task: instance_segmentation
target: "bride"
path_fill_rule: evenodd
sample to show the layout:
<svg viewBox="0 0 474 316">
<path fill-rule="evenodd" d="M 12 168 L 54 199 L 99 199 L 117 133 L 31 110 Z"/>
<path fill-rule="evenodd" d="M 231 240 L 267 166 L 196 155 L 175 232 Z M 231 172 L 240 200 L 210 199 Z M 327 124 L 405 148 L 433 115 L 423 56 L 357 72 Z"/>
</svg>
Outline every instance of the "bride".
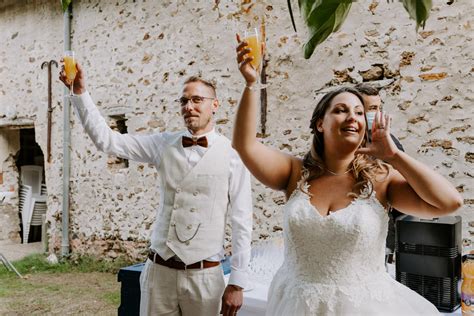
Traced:
<svg viewBox="0 0 474 316">
<path fill-rule="evenodd" d="M 249 63 L 253 58 L 246 55 L 250 50 L 246 42 L 241 42 L 238 35 L 237 60 L 240 71 L 246 82 L 236 117 L 233 139 L 233 145 L 252 174 L 260 181 L 271 188 L 284 191 L 288 200 L 284 209 L 285 260 L 270 284 L 266 315 L 414 315 L 439 314 L 435 306 L 412 290 L 392 279 L 384 269 L 385 242 L 388 226 L 388 211 L 393 207 L 407 214 L 425 218 L 438 217 L 451 213 L 462 205 L 462 197 L 446 179 L 418 161 L 397 149 L 390 136 L 390 116 L 378 113 L 372 127 L 372 142 L 368 143 L 367 134 L 368 129 L 362 99 L 358 92 L 351 88 L 341 88 L 325 95 L 316 106 L 309 126 L 314 135 L 309 152 L 301 159 L 267 147 L 256 139 L 256 119 L 259 97 L 255 85 L 258 74 Z"/>
</svg>

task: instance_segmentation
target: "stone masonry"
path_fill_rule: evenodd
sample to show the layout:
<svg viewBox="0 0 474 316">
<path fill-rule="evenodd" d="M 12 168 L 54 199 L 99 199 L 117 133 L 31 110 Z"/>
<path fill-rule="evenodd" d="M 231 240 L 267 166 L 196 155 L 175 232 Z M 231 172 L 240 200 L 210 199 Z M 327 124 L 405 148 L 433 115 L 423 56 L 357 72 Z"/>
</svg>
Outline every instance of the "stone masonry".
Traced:
<svg viewBox="0 0 474 316">
<path fill-rule="evenodd" d="M 463 195 L 465 204 L 457 214 L 463 217 L 463 237 L 470 238 L 474 231 L 469 223 L 474 220 L 474 157 L 473 26 L 474 8 L 469 0 L 460 0 L 449 6 L 446 1 L 436 0 L 426 27 L 417 31 L 400 3 L 377 0 L 355 2 L 342 29 L 317 48 L 311 59 L 303 59 L 302 46 L 307 37 L 294 0 L 298 33 L 293 32 L 286 1 L 230 1 L 120 1 L 73 0 L 72 46 L 86 73 L 88 88 L 104 116 L 114 125 L 118 117 L 125 120 L 127 132 L 143 134 L 183 128 L 179 108 L 173 101 L 179 96 L 182 83 L 188 76 L 198 74 L 217 83 L 221 107 L 217 114 L 217 130 L 231 138 L 234 114 L 244 85 L 235 62 L 235 34 L 264 17 L 266 30 L 268 98 L 266 134 L 261 136 L 263 143 L 301 157 L 308 151 L 311 137 L 308 120 L 317 101 L 323 93 L 336 86 L 367 81 L 381 87 L 385 110 L 393 116 L 393 133 L 399 137 L 407 152 L 447 177 Z M 47 99 L 47 71 L 40 68 L 42 62 L 61 58 L 63 50 L 63 15 L 58 1 L 5 1 L 0 1 L 0 153 L 2 161 L 0 191 L 15 192 L 0 207 L 0 238 L 18 240 L 18 172 L 13 161 L 19 149 L 17 128 L 24 124 L 35 128 L 37 142 L 46 155 Z M 146 247 L 159 202 L 159 176 L 153 166 L 130 161 L 126 163 L 97 151 L 75 117 L 71 115 L 70 239 L 72 252 L 94 254 L 114 258 L 122 254 L 138 260 Z M 59 252 L 61 239 L 63 97 L 64 89 L 57 79 L 58 70 L 53 67 L 53 98 L 52 161 L 44 164 L 48 194 L 48 213 L 50 252 Z M 283 195 L 253 181 L 254 211 L 254 241 L 269 238 L 281 232 Z"/>
</svg>

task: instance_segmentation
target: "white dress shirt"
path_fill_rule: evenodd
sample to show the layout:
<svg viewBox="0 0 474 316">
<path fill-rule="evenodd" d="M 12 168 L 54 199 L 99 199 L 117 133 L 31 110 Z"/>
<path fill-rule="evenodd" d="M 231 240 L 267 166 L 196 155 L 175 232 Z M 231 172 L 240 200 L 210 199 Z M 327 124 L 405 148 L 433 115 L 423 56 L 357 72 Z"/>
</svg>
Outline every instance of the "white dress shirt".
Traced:
<svg viewBox="0 0 474 316">
<path fill-rule="evenodd" d="M 169 143 L 175 134 L 167 132 L 148 135 L 140 135 L 122 134 L 111 130 L 95 105 L 89 93 L 86 92 L 80 95 L 73 96 L 72 101 L 75 111 L 85 130 L 98 149 L 106 153 L 126 159 L 154 164 L 157 168 L 160 164 L 162 151 Z M 252 202 L 250 180 L 250 174 L 243 164 L 236 151 L 231 151 L 229 186 L 230 216 L 232 227 L 232 248 L 231 271 L 229 283 L 245 288 L 247 283 L 248 269 L 250 258 L 250 247 L 252 228 Z M 184 153 L 189 164 L 194 167 L 208 149 L 200 146 L 184 147 Z M 214 129 L 209 132 L 198 137 L 206 136 L 210 147 L 218 136 Z M 212 261 L 221 261 L 224 257 L 224 249 L 206 260 Z M 182 134 L 191 138 L 192 134 L 188 131 Z M 164 193 L 162 187 L 160 187 L 161 197 Z"/>
</svg>

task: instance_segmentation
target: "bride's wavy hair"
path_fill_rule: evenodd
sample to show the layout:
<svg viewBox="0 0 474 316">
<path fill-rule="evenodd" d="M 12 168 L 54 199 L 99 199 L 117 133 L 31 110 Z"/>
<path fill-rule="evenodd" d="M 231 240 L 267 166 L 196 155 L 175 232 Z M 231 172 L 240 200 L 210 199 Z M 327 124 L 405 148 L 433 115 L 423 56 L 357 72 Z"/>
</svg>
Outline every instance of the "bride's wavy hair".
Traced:
<svg viewBox="0 0 474 316">
<path fill-rule="evenodd" d="M 317 122 L 324 119 L 325 114 L 330 107 L 332 100 L 338 95 L 345 92 L 350 93 L 358 97 L 363 105 L 363 99 L 360 93 L 352 87 L 342 87 L 328 93 L 319 101 L 314 110 L 310 123 L 311 134 L 314 134 L 310 151 L 304 156 L 303 163 L 303 167 L 306 172 L 304 183 L 308 182 L 321 176 L 326 171 L 326 165 L 323 159 L 324 155 L 324 145 L 323 134 L 317 130 Z M 387 164 L 378 159 L 375 159 L 364 154 L 357 154 L 351 163 L 350 167 L 350 171 L 356 181 L 348 195 L 352 197 L 368 197 L 372 194 L 376 177 L 381 174 L 388 176 L 389 168 Z M 366 117 L 365 116 L 366 128 L 364 138 L 360 146 L 365 147 L 368 141 L 368 126 Z M 369 188 L 368 192 L 363 191 L 365 187 Z"/>
</svg>

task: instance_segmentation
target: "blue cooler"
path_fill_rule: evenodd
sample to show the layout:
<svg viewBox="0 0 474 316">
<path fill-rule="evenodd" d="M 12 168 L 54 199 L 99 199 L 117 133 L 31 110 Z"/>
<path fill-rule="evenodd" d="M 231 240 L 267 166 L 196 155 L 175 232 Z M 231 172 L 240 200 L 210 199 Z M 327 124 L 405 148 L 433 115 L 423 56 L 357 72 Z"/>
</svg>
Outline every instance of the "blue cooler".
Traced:
<svg viewBox="0 0 474 316">
<path fill-rule="evenodd" d="M 141 263 L 120 269 L 118 275 L 118 282 L 121 282 L 121 303 L 118 310 L 118 315 L 120 316 L 139 315 L 140 297 L 140 289 L 139 278 L 142 270 L 144 266 L 144 263 Z"/>
</svg>

